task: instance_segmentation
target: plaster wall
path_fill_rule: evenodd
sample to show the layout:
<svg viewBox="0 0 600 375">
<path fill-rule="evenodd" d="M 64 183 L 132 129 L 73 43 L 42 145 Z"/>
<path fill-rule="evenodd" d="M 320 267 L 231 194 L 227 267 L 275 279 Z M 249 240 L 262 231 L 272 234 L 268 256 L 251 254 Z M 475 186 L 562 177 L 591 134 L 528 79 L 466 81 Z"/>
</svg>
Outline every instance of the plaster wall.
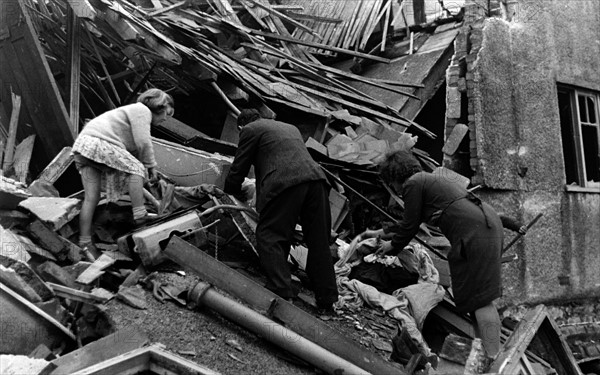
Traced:
<svg viewBox="0 0 600 375">
<path fill-rule="evenodd" d="M 469 121 L 475 126 L 476 162 L 474 179 L 488 188 L 487 198 L 497 209 L 528 222 L 540 212 L 545 215 L 514 250 L 520 259 L 503 267 L 505 299 L 515 302 L 536 302 L 600 294 L 600 193 L 567 193 L 557 96 L 557 83 L 573 84 L 587 89 L 600 90 L 600 1 L 519 1 L 509 21 L 499 18 L 490 18 L 480 22 L 483 39 L 476 59 L 468 60 L 470 76 Z M 507 233 L 507 242 L 513 236 Z"/>
</svg>

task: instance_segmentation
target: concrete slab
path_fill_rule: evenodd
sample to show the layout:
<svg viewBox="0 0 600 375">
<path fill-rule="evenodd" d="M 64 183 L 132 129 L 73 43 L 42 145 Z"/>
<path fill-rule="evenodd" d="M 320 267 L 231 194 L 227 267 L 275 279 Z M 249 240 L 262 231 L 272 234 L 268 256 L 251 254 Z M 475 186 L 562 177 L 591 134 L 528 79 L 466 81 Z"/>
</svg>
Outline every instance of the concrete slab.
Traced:
<svg viewBox="0 0 600 375">
<path fill-rule="evenodd" d="M 81 202 L 79 199 L 71 198 L 39 197 L 31 197 L 19 203 L 19 207 L 26 209 L 56 232 L 58 230 L 63 226 L 79 214 Z"/>
<path fill-rule="evenodd" d="M 23 280 L 30 286 L 43 301 L 49 300 L 55 297 L 54 293 L 38 275 L 26 263 L 1 255 L 0 256 L 0 265 L 14 270 L 19 276 Z"/>
<path fill-rule="evenodd" d="M 77 288 L 73 276 L 55 263 L 49 261 L 44 263 L 37 267 L 38 274 L 46 281 L 52 282 L 72 288 Z"/>
</svg>

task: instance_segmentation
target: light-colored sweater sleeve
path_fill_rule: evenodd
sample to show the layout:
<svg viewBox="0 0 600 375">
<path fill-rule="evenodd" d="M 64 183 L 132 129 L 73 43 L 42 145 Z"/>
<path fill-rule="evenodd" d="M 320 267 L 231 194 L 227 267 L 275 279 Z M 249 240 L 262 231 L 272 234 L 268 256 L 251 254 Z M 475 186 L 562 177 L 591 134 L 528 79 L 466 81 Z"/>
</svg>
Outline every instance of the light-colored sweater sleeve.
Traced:
<svg viewBox="0 0 600 375">
<path fill-rule="evenodd" d="M 133 139 L 137 149 L 137 158 L 143 163 L 146 168 L 151 168 L 156 166 L 156 165 L 150 131 L 151 127 L 152 115 L 151 111 L 144 104 L 138 104 L 140 105 L 130 107 L 127 113 L 131 128 Z"/>
</svg>

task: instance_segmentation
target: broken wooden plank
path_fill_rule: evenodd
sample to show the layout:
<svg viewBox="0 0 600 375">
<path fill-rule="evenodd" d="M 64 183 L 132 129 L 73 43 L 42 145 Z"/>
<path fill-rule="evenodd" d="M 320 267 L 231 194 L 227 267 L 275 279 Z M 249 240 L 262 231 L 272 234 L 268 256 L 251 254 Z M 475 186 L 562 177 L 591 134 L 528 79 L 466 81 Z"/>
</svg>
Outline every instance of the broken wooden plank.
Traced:
<svg viewBox="0 0 600 375">
<path fill-rule="evenodd" d="M 76 17 L 86 18 L 93 21 L 95 18 L 97 13 L 95 9 L 90 4 L 88 0 L 67 0 L 68 3 L 73 12 Z"/>
<path fill-rule="evenodd" d="M 293 43 L 321 49 L 329 50 L 335 52 L 352 56 L 361 57 L 367 59 L 384 63 L 388 64 L 392 61 L 389 59 L 350 50 L 318 43 L 310 42 L 299 39 L 292 37 L 265 32 L 257 30 L 251 30 L 250 32 L 255 35 L 263 36 L 264 37 L 274 39 L 281 40 Z"/>
<path fill-rule="evenodd" d="M 93 304 L 96 303 L 104 303 L 108 302 L 111 298 L 101 296 L 79 290 L 65 286 L 49 282 L 45 283 L 52 289 L 57 296 L 75 301 Z"/>
<path fill-rule="evenodd" d="M 32 134 L 26 138 L 17 146 L 14 154 L 13 163 L 13 167 L 16 178 L 22 183 L 26 184 L 29 171 L 29 166 L 33 150 L 36 135 Z"/>
<path fill-rule="evenodd" d="M 340 77 L 357 81 L 361 82 L 380 88 L 416 99 L 421 99 L 417 96 L 412 94 L 381 83 L 365 77 L 347 72 L 343 71 L 339 69 L 323 65 L 318 66 L 313 64 L 312 67 L 318 70 L 322 70 L 326 72 L 334 74 Z"/>
<path fill-rule="evenodd" d="M 79 132 L 79 118 L 80 98 L 81 76 L 81 27 L 79 19 L 72 7 L 68 7 L 67 12 L 67 41 L 67 57 L 66 78 L 65 82 L 66 86 L 64 90 L 67 94 L 68 109 L 70 118 L 71 132 L 76 136 Z M 81 1 L 77 0 L 77 3 L 87 3 L 87 0 Z"/>
<path fill-rule="evenodd" d="M 4 156 L 2 168 L 6 172 L 13 164 L 13 159 L 15 146 L 16 142 L 17 130 L 19 120 L 21 104 L 21 97 L 17 95 L 11 90 L 12 102 L 12 111 L 10 120 L 9 125 L 9 129 L 8 136 L 6 144 L 6 150 Z"/>
<path fill-rule="evenodd" d="M 377 354 L 364 349 L 359 346 L 311 315 L 289 303 L 245 276 L 221 263 L 187 242 L 174 235 L 163 253 L 168 257 L 182 266 L 192 270 L 196 273 L 205 281 L 233 295 L 257 310 L 272 313 L 273 317 L 281 321 L 290 329 L 346 360 L 374 374 L 389 374 L 394 373 L 403 374 L 402 370 L 387 362 Z"/>
<path fill-rule="evenodd" d="M 140 374 L 145 373 L 166 374 L 205 375 L 218 375 L 220 374 L 208 368 L 164 350 L 162 344 L 154 344 L 150 346 L 136 349 L 106 358 L 104 361 L 95 363 L 70 374 L 75 375 L 128 374 Z M 51 375 L 66 374 L 66 372 L 55 372 Z"/>
<path fill-rule="evenodd" d="M 306 14 L 286 11 L 286 15 L 287 15 L 292 18 L 298 20 L 311 20 L 319 22 L 332 23 L 338 24 L 342 22 L 343 22 L 343 20 L 339 18 L 333 18 L 314 15 L 310 14 Z"/>
<path fill-rule="evenodd" d="M 547 310 L 544 305 L 539 305 L 531 310 L 523 317 L 501 349 L 500 352 L 490 367 L 489 372 L 508 375 L 518 373 L 521 358 L 525 353 L 529 346 L 536 337 L 547 352 L 545 358 L 559 374 L 574 375 L 580 375 L 582 374 L 574 358 L 573 354 L 553 319 L 548 315 Z"/>
<path fill-rule="evenodd" d="M 22 37 L 7 39 L 1 42 L 0 55 L 4 65 L 0 71 L 0 79 L 6 82 L 12 82 L 14 89 L 22 95 L 23 106 L 31 120 L 39 141 L 43 147 L 44 152 L 40 153 L 40 162 L 47 162 L 65 146 L 72 145 L 74 140 L 68 115 L 46 57 L 46 50 L 42 48 L 41 43 L 33 24 L 27 6 L 23 0 L 3 0 L 3 4 L 10 9 L 14 9 L 14 16 L 6 18 L 10 35 L 18 35 Z"/>
<path fill-rule="evenodd" d="M 280 18 L 289 22 L 298 28 L 307 32 L 313 35 L 320 40 L 324 39 L 319 34 L 315 33 L 312 29 L 280 12 L 270 6 L 265 5 L 261 3 L 261 0 L 247 0 L 255 5 Z"/>
<path fill-rule="evenodd" d="M 150 12 L 145 16 L 148 17 L 154 17 L 171 11 L 182 7 L 187 4 L 187 0 L 184 0 L 166 7 Z"/>
<path fill-rule="evenodd" d="M 95 55 L 104 73 L 104 77 L 108 82 L 111 88 L 111 90 L 116 100 L 117 105 L 121 105 L 121 100 L 114 85 L 113 79 L 109 73 L 103 58 L 98 48 L 97 44 L 90 31 L 86 28 L 84 28 L 90 45 L 91 45 Z"/>
<path fill-rule="evenodd" d="M 131 351 L 142 347 L 150 342 L 149 337 L 143 332 L 133 327 L 129 327 L 123 329 L 90 343 L 79 349 L 66 354 L 51 362 L 58 367 L 50 374 L 55 375 L 73 374 L 81 370 L 102 362 L 119 356 Z"/>
<path fill-rule="evenodd" d="M 115 259 L 103 253 L 99 258 L 94 261 L 95 262 L 77 277 L 76 282 L 84 285 L 88 285 L 102 275 L 104 272 L 103 270 L 115 263 Z"/>
</svg>

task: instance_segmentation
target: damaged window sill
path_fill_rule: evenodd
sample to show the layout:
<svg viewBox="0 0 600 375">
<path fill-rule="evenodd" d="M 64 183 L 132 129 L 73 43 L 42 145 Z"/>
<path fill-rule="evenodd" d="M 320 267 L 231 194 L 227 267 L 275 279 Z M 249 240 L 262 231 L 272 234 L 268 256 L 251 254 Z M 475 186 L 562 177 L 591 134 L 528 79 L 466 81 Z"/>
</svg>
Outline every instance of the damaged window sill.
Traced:
<svg viewBox="0 0 600 375">
<path fill-rule="evenodd" d="M 565 188 L 567 192 L 589 193 L 593 193 L 600 194 L 600 186 L 594 186 L 586 187 L 570 185 L 566 185 Z"/>
</svg>

